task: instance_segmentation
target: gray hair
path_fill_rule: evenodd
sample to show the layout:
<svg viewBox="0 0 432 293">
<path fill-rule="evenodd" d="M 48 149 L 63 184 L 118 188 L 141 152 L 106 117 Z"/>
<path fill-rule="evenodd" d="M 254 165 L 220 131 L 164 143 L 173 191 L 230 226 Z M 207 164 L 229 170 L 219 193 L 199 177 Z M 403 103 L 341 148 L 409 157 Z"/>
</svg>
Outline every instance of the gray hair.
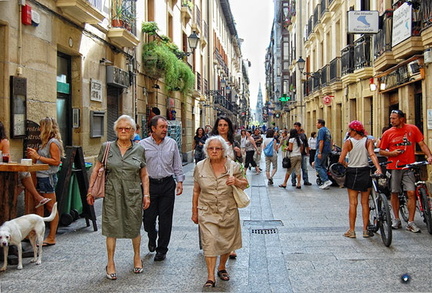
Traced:
<svg viewBox="0 0 432 293">
<path fill-rule="evenodd" d="M 220 142 L 223 149 L 223 156 L 226 157 L 229 146 L 225 140 L 225 139 L 220 136 L 220 135 L 216 135 L 214 136 L 210 136 L 210 137 L 206 139 L 203 149 L 204 153 L 205 153 L 206 157 L 208 157 L 208 153 L 207 149 L 210 143 L 211 142 L 215 140 L 219 141 Z"/>
<path fill-rule="evenodd" d="M 134 119 L 131 116 L 127 115 L 121 115 L 114 123 L 113 128 L 115 133 L 117 131 L 117 127 L 120 121 L 126 121 L 130 124 L 132 129 L 131 128 L 131 133 L 134 133 L 136 129 L 136 123 Z"/>
</svg>

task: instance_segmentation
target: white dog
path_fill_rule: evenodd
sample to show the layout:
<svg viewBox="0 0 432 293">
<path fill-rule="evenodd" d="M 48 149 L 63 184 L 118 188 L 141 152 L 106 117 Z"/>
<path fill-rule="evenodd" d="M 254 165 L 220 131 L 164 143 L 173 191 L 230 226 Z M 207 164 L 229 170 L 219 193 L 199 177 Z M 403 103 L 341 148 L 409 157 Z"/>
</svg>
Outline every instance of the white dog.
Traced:
<svg viewBox="0 0 432 293">
<path fill-rule="evenodd" d="M 18 264 L 17 269 L 20 270 L 23 268 L 22 261 L 22 241 L 27 235 L 34 250 L 34 256 L 31 262 L 36 262 L 37 265 L 41 264 L 43 240 L 45 232 L 45 222 L 49 222 L 53 220 L 57 213 L 57 203 L 55 203 L 50 216 L 45 218 L 35 214 L 24 215 L 6 222 L 0 227 L 0 247 L 3 247 L 4 257 L 4 265 L 0 269 L 0 271 L 5 271 L 7 267 L 7 258 L 10 245 L 16 245 L 18 249 Z M 36 251 L 38 247 L 40 251 Z"/>
</svg>

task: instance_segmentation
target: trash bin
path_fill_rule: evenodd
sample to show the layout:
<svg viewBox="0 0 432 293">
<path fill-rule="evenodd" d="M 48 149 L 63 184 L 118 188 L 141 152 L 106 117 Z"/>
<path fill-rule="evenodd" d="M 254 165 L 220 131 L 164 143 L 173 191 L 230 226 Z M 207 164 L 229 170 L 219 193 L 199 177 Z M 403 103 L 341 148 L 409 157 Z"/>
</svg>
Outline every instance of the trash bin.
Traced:
<svg viewBox="0 0 432 293">
<path fill-rule="evenodd" d="M 79 186 L 78 181 L 75 174 L 77 172 L 73 169 L 71 181 L 70 185 L 72 186 L 72 189 L 70 194 L 71 200 L 70 210 L 75 210 L 77 211 L 79 215 L 83 213 L 83 208 Z M 92 166 L 92 163 L 86 162 L 85 161 L 85 167 L 87 172 L 87 174 Z"/>
<path fill-rule="evenodd" d="M 75 169 L 74 164 L 72 167 L 72 172 L 68 188 L 67 198 L 64 199 L 63 205 L 60 210 L 60 214 L 61 216 L 60 221 L 63 226 L 69 226 L 73 221 L 78 219 L 79 215 L 83 213 L 83 208 L 79 186 L 76 174 L 79 170 Z M 87 171 L 92 167 L 91 163 L 86 162 L 85 167 Z"/>
</svg>

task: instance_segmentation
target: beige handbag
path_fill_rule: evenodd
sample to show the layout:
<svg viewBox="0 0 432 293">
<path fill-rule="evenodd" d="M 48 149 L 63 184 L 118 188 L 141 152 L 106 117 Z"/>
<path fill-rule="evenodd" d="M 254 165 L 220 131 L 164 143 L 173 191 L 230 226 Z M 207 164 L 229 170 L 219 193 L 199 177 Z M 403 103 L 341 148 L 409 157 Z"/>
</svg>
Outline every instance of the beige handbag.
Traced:
<svg viewBox="0 0 432 293">
<path fill-rule="evenodd" d="M 233 195 L 238 208 L 242 208 L 246 207 L 250 204 L 250 200 L 249 196 L 245 193 L 245 191 L 240 188 L 236 187 L 237 186 L 232 185 L 233 189 Z M 229 175 L 232 176 L 233 176 L 234 162 L 232 162 L 231 165 Z"/>
<path fill-rule="evenodd" d="M 107 142 L 104 154 L 102 160 L 102 166 L 97 172 L 97 176 L 91 188 L 91 193 L 93 197 L 97 198 L 101 198 L 105 197 L 105 190 L 106 170 L 106 164 L 111 142 Z"/>
</svg>

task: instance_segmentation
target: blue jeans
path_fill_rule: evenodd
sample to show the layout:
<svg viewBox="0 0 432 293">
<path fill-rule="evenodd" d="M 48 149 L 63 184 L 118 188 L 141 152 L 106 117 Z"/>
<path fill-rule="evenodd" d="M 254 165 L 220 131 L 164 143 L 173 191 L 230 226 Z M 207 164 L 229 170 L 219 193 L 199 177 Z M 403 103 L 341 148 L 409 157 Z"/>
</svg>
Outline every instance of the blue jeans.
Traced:
<svg viewBox="0 0 432 293">
<path fill-rule="evenodd" d="M 303 181 L 304 183 L 309 182 L 308 177 L 308 156 L 304 155 L 302 155 L 302 159 L 301 164 L 302 175 Z M 293 171 L 291 177 L 293 186 L 294 185 L 296 184 L 296 176 L 295 171 Z"/>
<path fill-rule="evenodd" d="M 315 160 L 315 168 L 322 182 L 325 182 L 329 180 L 327 173 L 327 169 L 328 153 L 322 153 L 321 155 L 321 159 L 318 158 L 318 153 L 316 153 Z"/>
</svg>

